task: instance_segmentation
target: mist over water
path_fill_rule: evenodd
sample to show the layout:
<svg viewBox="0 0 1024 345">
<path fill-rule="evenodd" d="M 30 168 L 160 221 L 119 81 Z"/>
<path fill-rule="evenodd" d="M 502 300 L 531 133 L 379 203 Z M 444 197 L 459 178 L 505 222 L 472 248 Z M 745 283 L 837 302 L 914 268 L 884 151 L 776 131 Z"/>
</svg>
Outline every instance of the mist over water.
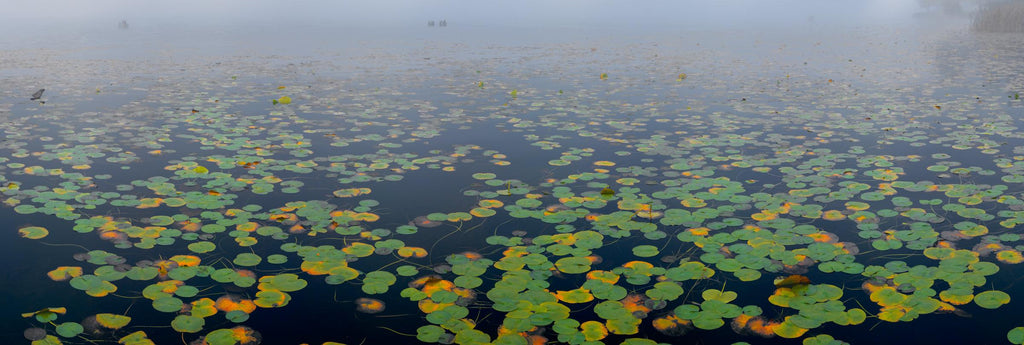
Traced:
<svg viewBox="0 0 1024 345">
<path fill-rule="evenodd" d="M 365 57 L 375 54 L 407 54 L 411 56 L 459 59 L 487 54 L 487 50 L 478 48 L 532 46 L 540 48 L 556 44 L 582 44 L 614 50 L 633 45 L 657 46 L 662 55 L 706 51 L 728 53 L 731 59 L 761 63 L 802 62 L 822 57 L 819 51 L 861 61 L 884 58 L 888 51 L 877 46 L 884 40 L 905 46 L 925 46 L 936 40 L 969 31 L 974 15 L 987 1 L 887 0 L 857 1 L 651 1 L 625 3 L 613 1 L 527 1 L 505 2 L 422 1 L 365 2 L 304 1 L 292 4 L 273 1 L 232 1 L 208 3 L 203 1 L 160 2 L 110 1 L 83 3 L 64 1 L 30 2 L 0 22 L 0 29 L 11 34 L 0 37 L 0 47 L 60 50 L 63 56 L 90 59 L 141 60 L 187 60 L 216 57 L 285 57 L 309 60 Z M 428 21 L 447 20 L 447 27 L 427 27 Z M 118 29 L 121 20 L 128 24 L 128 29 Z"/>
<path fill-rule="evenodd" d="M 890 29 L 901 30 L 900 34 L 963 30 L 970 24 L 970 15 L 982 5 L 973 1 L 880 0 L 864 1 L 647 1 L 639 3 L 626 3 L 611 1 L 543 1 L 487 2 L 443 1 L 391 1 L 384 3 L 344 1 L 303 1 L 292 4 L 273 1 L 241 1 L 209 2 L 190 0 L 176 2 L 99 1 L 86 4 L 67 1 L 42 1 L 26 3 L 24 8 L 6 14 L 1 27 L 11 34 L 0 37 L 0 43 L 8 47 L 56 48 L 95 45 L 129 45 L 134 49 L 182 49 L 209 54 L 232 53 L 257 53 L 303 55 L 320 50 L 344 50 L 354 43 L 374 41 L 381 45 L 428 40 L 490 45 L 512 45 L 531 42 L 616 41 L 655 37 L 660 40 L 685 39 L 704 35 L 725 41 L 743 42 L 751 38 L 793 44 L 805 39 L 825 38 L 842 32 Z M 427 21 L 444 19 L 450 24 L 443 29 L 426 27 Z M 130 25 L 128 30 L 117 31 L 121 19 Z M 717 32 L 733 35 L 719 38 Z"/>
</svg>

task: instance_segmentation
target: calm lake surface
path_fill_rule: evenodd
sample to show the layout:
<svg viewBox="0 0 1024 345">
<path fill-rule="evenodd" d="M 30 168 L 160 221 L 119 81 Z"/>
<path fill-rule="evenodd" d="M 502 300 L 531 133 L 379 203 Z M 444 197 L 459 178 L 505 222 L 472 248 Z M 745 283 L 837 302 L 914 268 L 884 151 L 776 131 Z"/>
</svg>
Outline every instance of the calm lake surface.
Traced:
<svg viewBox="0 0 1024 345">
<path fill-rule="evenodd" d="M 776 26 L 740 20 L 659 26 L 638 20 L 535 25 L 449 19 L 446 28 L 417 23 L 357 26 L 294 22 L 287 26 L 131 22 L 127 30 L 105 21 L 40 28 L 0 40 L 1 191 L 2 195 L 2 338 L 10 343 L 249 344 L 501 343 L 642 344 L 793 344 L 1022 343 L 1024 222 L 1024 34 L 972 31 L 967 17 L 921 15 L 899 21 L 881 18 L 851 23 L 800 15 Z"/>
</svg>

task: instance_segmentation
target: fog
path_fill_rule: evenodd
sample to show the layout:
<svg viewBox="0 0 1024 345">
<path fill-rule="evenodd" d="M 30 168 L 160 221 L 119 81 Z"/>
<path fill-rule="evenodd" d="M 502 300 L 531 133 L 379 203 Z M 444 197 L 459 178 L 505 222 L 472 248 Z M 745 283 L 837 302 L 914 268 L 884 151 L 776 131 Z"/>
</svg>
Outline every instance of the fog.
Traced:
<svg viewBox="0 0 1024 345">
<path fill-rule="evenodd" d="M 650 0 L 646 1 L 578 0 L 469 1 L 457 0 L 332 1 L 328 0 L 283 1 L 253 0 L 202 1 L 102 0 L 89 1 L 41 0 L 6 4 L 5 8 L 17 8 L 0 14 L 0 44 L 5 49 L 60 49 L 91 58 L 125 58 L 216 56 L 305 56 L 342 54 L 353 56 L 375 51 L 412 49 L 427 50 L 465 49 L 458 45 L 520 47 L 541 43 L 601 43 L 613 48 L 640 42 L 686 49 L 699 45 L 755 59 L 763 54 L 763 47 L 809 47 L 852 57 L 869 57 L 880 52 L 862 45 L 883 41 L 919 44 L 935 41 L 935 36 L 970 31 L 973 17 L 989 4 L 1008 2 L 1004 0 L 788 0 L 770 1 L 748 0 L 699 1 Z M 427 22 L 446 20 L 447 27 L 428 27 Z M 791 51 L 797 60 L 813 52 Z M 129 27 L 118 28 L 123 20 Z"/>
<path fill-rule="evenodd" d="M 67 25 L 115 27 L 118 21 L 126 20 L 134 27 L 156 27 L 175 28 L 211 26 L 273 26 L 284 30 L 290 27 L 309 25 L 337 25 L 349 27 L 389 27 L 422 26 L 430 19 L 446 19 L 450 24 L 513 28 L 541 27 L 560 28 L 578 28 L 598 25 L 622 28 L 655 28 L 716 29 L 755 27 L 804 27 L 809 23 L 829 27 L 841 27 L 875 25 L 904 25 L 920 19 L 920 14 L 955 13 L 955 8 L 968 12 L 978 7 L 975 1 L 897 0 L 831 0 L 817 1 L 795 0 L 769 1 L 735 0 L 713 1 L 687 1 L 653 0 L 649 1 L 573 0 L 476 1 L 448 0 L 345 1 L 313 0 L 288 2 L 264 0 L 246 1 L 233 0 L 223 1 L 184 0 L 180 1 L 126 0 L 74 1 L 70 0 L 43 0 L 39 1 L 7 1 L 3 26 L 26 29 Z"/>
</svg>

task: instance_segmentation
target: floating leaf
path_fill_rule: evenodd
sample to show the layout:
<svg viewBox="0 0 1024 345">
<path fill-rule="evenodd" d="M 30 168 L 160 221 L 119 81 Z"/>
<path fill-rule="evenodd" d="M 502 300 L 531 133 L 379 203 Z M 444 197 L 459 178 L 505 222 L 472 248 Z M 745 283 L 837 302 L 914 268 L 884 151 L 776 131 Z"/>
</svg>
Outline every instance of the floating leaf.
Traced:
<svg viewBox="0 0 1024 345">
<path fill-rule="evenodd" d="M 22 317 L 34 317 L 40 322 L 46 323 L 55 320 L 59 314 L 65 314 L 68 310 L 64 307 L 49 307 L 34 312 L 26 313 L 21 314 Z"/>
<path fill-rule="evenodd" d="M 586 341 L 596 341 L 604 339 L 608 335 L 608 331 L 602 323 L 595 321 L 586 321 L 581 324 L 580 327 Z"/>
<path fill-rule="evenodd" d="M 379 313 L 383 311 L 385 307 L 384 302 L 380 300 L 371 298 L 358 298 L 355 302 L 356 306 L 356 310 L 364 313 L 373 314 Z"/>
<path fill-rule="evenodd" d="M 262 290 L 256 293 L 256 299 L 254 300 L 254 304 L 263 308 L 271 308 L 282 307 L 288 304 L 291 299 L 290 295 L 279 290 L 265 289 L 267 290 Z"/>
<path fill-rule="evenodd" d="M 589 289 L 580 288 L 566 291 L 557 291 L 555 294 L 556 298 L 561 301 L 567 303 L 585 303 L 593 300 L 594 296 L 590 293 Z"/>
<path fill-rule="evenodd" d="M 362 290 L 369 294 L 379 294 L 387 292 L 390 286 L 395 283 L 397 279 L 393 274 L 383 271 L 374 271 L 366 274 L 363 280 Z"/>
<path fill-rule="evenodd" d="M 978 293 L 974 298 L 974 302 L 979 306 L 988 309 L 995 309 L 1010 302 L 1010 297 L 1007 293 L 996 290 L 991 290 Z"/>
<path fill-rule="evenodd" d="M 58 325 L 55 329 L 56 333 L 62 337 L 69 338 L 75 337 L 82 333 L 85 330 L 81 324 L 74 322 L 65 322 Z"/>
<path fill-rule="evenodd" d="M 173 297 L 168 296 L 155 299 L 152 304 L 154 309 L 158 311 L 165 312 L 177 312 L 181 310 L 183 303 L 180 299 Z"/>
<path fill-rule="evenodd" d="M 783 322 L 776 326 L 773 330 L 775 334 L 781 337 L 786 338 L 797 338 L 803 335 L 808 330 L 794 325 L 790 320 L 793 316 L 787 316 Z"/>
<path fill-rule="evenodd" d="M 202 242 L 197 242 L 189 244 L 188 247 L 189 250 L 195 253 L 201 254 L 210 252 L 216 249 L 216 245 L 214 243 L 206 241 L 200 241 Z"/>
<path fill-rule="evenodd" d="M 102 326 L 106 328 L 113 329 L 118 329 L 125 326 L 130 322 L 131 318 L 127 316 L 115 314 L 105 313 L 95 315 L 97 322 Z"/>
<path fill-rule="evenodd" d="M 635 256 L 642 257 L 652 257 L 658 255 L 659 251 L 657 247 L 650 245 L 640 245 L 633 248 L 632 251 Z"/>
<path fill-rule="evenodd" d="M 236 265 L 243 266 L 255 266 L 262 262 L 262 258 L 256 254 L 250 253 L 239 253 L 232 262 Z"/>
<path fill-rule="evenodd" d="M 19 236 L 30 239 L 40 239 L 47 236 L 50 232 L 48 230 L 42 227 L 34 226 L 27 227 L 19 228 L 18 232 Z"/>
<path fill-rule="evenodd" d="M 343 248 L 342 251 L 348 254 L 358 257 L 367 257 L 373 254 L 375 249 L 373 245 L 357 242 L 351 244 L 347 247 Z"/>
<path fill-rule="evenodd" d="M 559 259 L 555 262 L 555 266 L 560 272 L 571 274 L 578 274 L 590 271 L 591 267 L 591 261 L 584 257 L 567 257 Z"/>
<path fill-rule="evenodd" d="M 288 273 L 276 275 L 266 276 L 260 278 L 259 281 L 258 289 L 263 290 L 276 290 L 286 292 L 298 291 L 306 287 L 308 283 L 294 274 Z"/>
<path fill-rule="evenodd" d="M 422 342 L 433 343 L 438 341 L 445 333 L 444 329 L 435 325 L 426 325 L 418 328 L 416 338 Z"/>
<path fill-rule="evenodd" d="M 203 326 L 206 324 L 203 318 L 194 316 L 186 315 L 177 315 L 173 321 L 172 319 L 171 325 L 174 330 L 179 332 L 190 333 L 195 333 L 201 331 Z"/>
<path fill-rule="evenodd" d="M 1012 329 L 1007 333 L 1007 339 L 1013 344 L 1018 344 L 1016 345 L 1024 344 L 1024 327 L 1016 327 Z"/>
<path fill-rule="evenodd" d="M 57 281 L 62 281 L 70 279 L 76 277 L 81 276 L 83 272 L 82 268 L 77 266 L 60 266 L 53 270 L 48 272 L 47 274 L 52 280 Z"/>
<path fill-rule="evenodd" d="M 211 345 L 232 345 L 237 344 L 241 345 L 250 344 L 257 344 L 261 342 L 262 336 L 254 330 L 245 326 L 237 326 L 229 329 L 217 329 L 207 334 L 204 338 L 205 342 Z"/>
<path fill-rule="evenodd" d="M 116 291 L 117 287 L 113 284 L 94 275 L 83 275 L 72 279 L 71 278 L 70 285 L 74 288 L 85 291 L 89 295 L 95 297 L 102 297 Z"/>
</svg>

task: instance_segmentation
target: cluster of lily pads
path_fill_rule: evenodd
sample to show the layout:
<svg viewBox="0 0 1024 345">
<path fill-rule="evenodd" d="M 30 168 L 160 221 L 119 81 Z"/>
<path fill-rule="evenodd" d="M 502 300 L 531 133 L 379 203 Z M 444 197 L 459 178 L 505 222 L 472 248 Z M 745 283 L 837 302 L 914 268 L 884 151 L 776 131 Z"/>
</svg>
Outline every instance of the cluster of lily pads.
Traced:
<svg viewBox="0 0 1024 345">
<path fill-rule="evenodd" d="M 374 90 L 347 96 L 315 98 L 290 87 L 257 90 L 266 113 L 238 111 L 252 101 L 230 93 L 163 101 L 155 118 L 79 126 L 90 119 L 55 124 L 56 137 L 32 136 L 33 127 L 14 127 L 27 134 L 2 146 L 0 192 L 16 214 L 52 216 L 71 225 L 64 229 L 22 226 L 17 233 L 28 240 L 96 236 L 105 247 L 85 250 L 39 276 L 68 283 L 69 291 L 100 299 L 137 298 L 164 316 L 169 329 L 148 329 L 130 312 L 45 306 L 22 315 L 39 323 L 24 332 L 32 344 L 59 344 L 109 338 L 123 344 L 152 344 L 154 339 L 180 338 L 195 344 L 256 344 L 264 335 L 245 324 L 268 309 L 283 308 L 307 287 L 358 286 L 362 294 L 337 305 L 374 317 L 403 302 L 420 310 L 399 333 L 426 343 L 493 344 L 653 344 L 731 326 L 739 343 L 773 336 L 815 344 L 842 344 L 821 330 L 828 325 L 868 328 L 882 322 L 910 322 L 925 314 L 963 315 L 968 308 L 997 309 L 1011 302 L 1000 268 L 1024 262 L 1024 242 L 1016 229 L 1024 220 L 1024 143 L 1009 109 L 1022 110 L 1019 100 L 995 105 L 954 98 L 941 106 L 869 97 L 844 90 L 845 102 L 803 108 L 785 92 L 774 97 L 786 107 L 757 107 L 744 100 L 726 102 L 728 108 L 644 99 L 633 103 L 603 98 L 631 81 L 603 71 L 590 77 L 591 89 L 569 94 L 496 80 L 464 82 L 450 89 L 469 104 L 443 112 L 428 100 L 397 99 L 402 91 Z M 494 136 L 519 141 L 529 153 L 507 148 L 507 143 L 459 142 L 460 131 L 494 131 Z M 410 180 L 426 176 L 458 188 L 444 196 L 418 195 Z M 665 89 L 686 89 L 711 77 L 673 72 L 660 81 Z M 788 77 L 786 83 L 818 83 L 800 93 L 811 96 L 833 83 Z M 1006 334 L 1011 343 L 1024 344 L 1024 327 Z M 393 212 L 411 205 L 406 198 L 420 201 L 413 215 Z M 745 288 L 770 281 L 773 292 Z M 58 320 L 71 313 L 81 316 L 81 322 Z M 908 144 L 915 152 L 892 150 Z M 226 319 L 234 326 L 212 328 Z"/>
</svg>

